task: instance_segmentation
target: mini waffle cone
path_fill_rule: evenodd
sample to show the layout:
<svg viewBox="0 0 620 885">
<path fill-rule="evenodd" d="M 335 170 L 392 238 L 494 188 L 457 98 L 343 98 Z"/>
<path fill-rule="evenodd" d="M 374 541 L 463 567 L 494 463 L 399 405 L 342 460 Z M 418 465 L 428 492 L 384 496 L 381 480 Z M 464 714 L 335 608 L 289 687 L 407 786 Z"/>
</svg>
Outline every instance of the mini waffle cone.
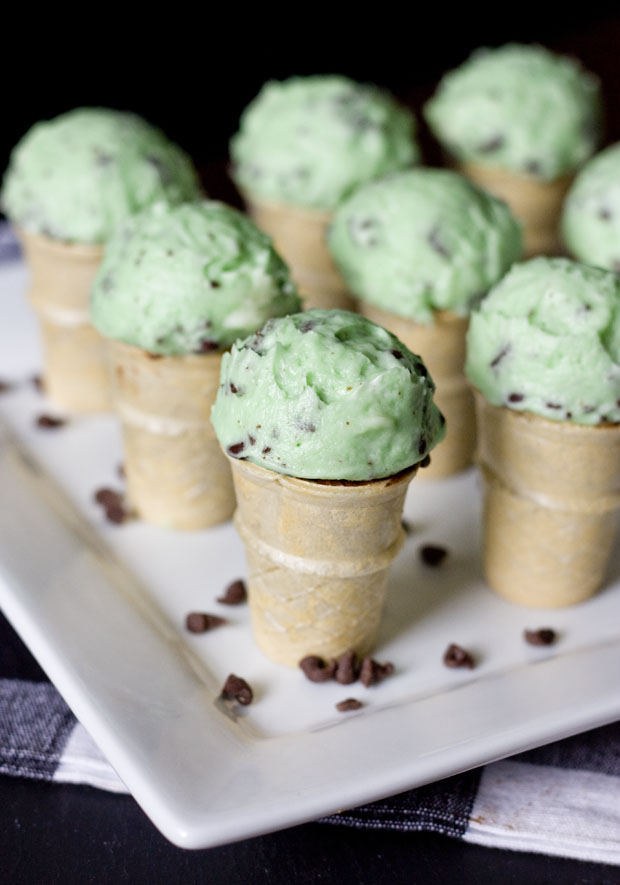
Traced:
<svg viewBox="0 0 620 885">
<path fill-rule="evenodd" d="M 441 478 L 458 472 L 471 465 L 475 448 L 476 430 L 473 397 L 464 375 L 465 351 L 465 339 L 469 320 L 446 311 L 435 312 L 433 324 L 425 325 L 384 311 L 366 302 L 360 301 L 360 311 L 371 320 L 392 332 L 411 350 L 422 357 L 436 385 L 435 402 L 446 418 L 446 438 L 431 452 L 431 464 L 419 474 L 420 478 L 429 479 Z"/>
<path fill-rule="evenodd" d="M 206 528 L 228 520 L 234 511 L 234 494 L 231 474 L 210 422 L 210 413 L 219 385 L 221 354 L 161 357 L 115 341 L 108 341 L 108 349 L 114 405 L 122 421 L 126 478 L 130 506 L 148 522 L 176 529 L 193 530 Z"/>
<path fill-rule="evenodd" d="M 403 544 L 402 511 L 406 490 L 415 473 L 415 467 L 388 479 L 362 483 L 317 482 L 293 478 L 259 467 L 247 461 L 231 459 L 238 504 L 234 523 L 245 545 L 248 564 L 249 601 L 255 638 L 262 651 L 275 662 L 294 667 L 308 654 L 330 659 L 353 649 L 361 656 L 370 651 L 375 641 L 385 598 L 390 564 Z"/>
<path fill-rule="evenodd" d="M 276 249 L 289 265 L 294 279 L 298 286 L 305 308 L 336 308 L 355 310 L 355 304 L 348 292 L 346 284 L 335 267 L 327 247 L 325 233 L 332 215 L 323 211 L 270 203 L 247 197 L 246 201 L 249 213 L 258 227 L 272 237 Z"/>
<path fill-rule="evenodd" d="M 105 362 L 103 341 L 89 321 L 89 302 L 91 286 L 103 255 L 103 247 L 95 245 L 67 244 L 19 230 L 18 233 L 31 274 L 29 299 L 40 320 L 44 349 L 44 380 L 46 393 L 61 408 L 78 413 L 104 411 L 111 409 L 108 379 Z"/>
<path fill-rule="evenodd" d="M 575 176 L 567 175 L 548 182 L 531 177 L 519 175 L 497 167 L 472 164 L 466 164 L 461 167 L 462 173 L 477 185 L 502 199 L 508 204 L 516 218 L 523 224 L 524 246 L 524 258 L 543 254 L 554 255 L 562 251 L 559 228 L 563 201 Z"/>
<path fill-rule="evenodd" d="M 488 582 L 499 594 L 519 604 L 542 607 L 559 607 L 578 603 L 592 596 L 602 583 L 615 536 L 620 505 L 620 425 L 591 427 L 548 420 L 533 414 L 490 405 L 482 395 L 476 392 L 476 406 L 479 425 L 478 457 L 485 486 L 484 523 L 484 566 Z"/>
</svg>

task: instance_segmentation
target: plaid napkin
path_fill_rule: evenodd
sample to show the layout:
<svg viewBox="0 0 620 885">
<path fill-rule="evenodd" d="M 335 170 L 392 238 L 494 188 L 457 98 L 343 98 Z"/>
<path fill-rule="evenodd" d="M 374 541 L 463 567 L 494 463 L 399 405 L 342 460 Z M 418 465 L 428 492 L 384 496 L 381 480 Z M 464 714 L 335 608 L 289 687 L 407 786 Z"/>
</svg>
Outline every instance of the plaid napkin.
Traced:
<svg viewBox="0 0 620 885">
<path fill-rule="evenodd" d="M 431 831 L 486 846 L 541 853 L 603 863 L 620 865 L 620 722 L 473 771 L 323 819 L 326 824 L 364 828 L 409 831 Z M 0 614 L 0 774 L 64 783 L 81 784 L 119 793 L 128 792 L 121 780 Z M 6 226 L 0 223 L 0 261 L 17 257 L 18 249 Z"/>
</svg>

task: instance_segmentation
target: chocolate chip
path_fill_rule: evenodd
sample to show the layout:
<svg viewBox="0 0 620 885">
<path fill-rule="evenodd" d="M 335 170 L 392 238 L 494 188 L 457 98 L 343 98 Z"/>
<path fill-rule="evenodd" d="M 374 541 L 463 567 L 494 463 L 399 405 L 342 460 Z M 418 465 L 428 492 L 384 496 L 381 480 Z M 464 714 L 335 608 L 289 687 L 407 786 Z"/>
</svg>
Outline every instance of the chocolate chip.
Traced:
<svg viewBox="0 0 620 885">
<path fill-rule="evenodd" d="M 104 508 L 105 516 L 108 521 L 114 524 L 122 524 L 127 520 L 130 514 L 125 505 L 124 501 L 124 497 L 121 493 L 109 488 L 101 488 L 94 493 L 94 500 Z"/>
<path fill-rule="evenodd" d="M 213 340 L 205 338 L 200 341 L 195 353 L 208 353 L 216 351 L 219 349 L 219 343 Z"/>
<path fill-rule="evenodd" d="M 490 153 L 496 151 L 504 145 L 505 141 L 504 137 L 501 135 L 496 135 L 487 141 L 482 143 L 478 146 L 477 150 L 482 153 Z"/>
<path fill-rule="evenodd" d="M 382 681 L 394 672 L 394 666 L 390 661 L 382 664 L 368 656 L 364 658 L 361 666 L 359 678 L 363 685 L 367 687 L 374 685 Z"/>
<path fill-rule="evenodd" d="M 227 448 L 228 453 L 233 456 L 237 456 L 243 451 L 245 447 L 245 443 L 243 441 L 232 445 Z"/>
<path fill-rule="evenodd" d="M 302 333 L 306 333 L 312 330 L 315 326 L 315 322 L 311 320 L 305 320 L 299 327 L 299 331 Z"/>
<path fill-rule="evenodd" d="M 427 236 L 427 241 L 433 250 L 442 257 L 447 259 L 451 259 L 451 253 L 439 238 L 439 232 L 437 226 L 431 230 Z"/>
<path fill-rule="evenodd" d="M 571 420 L 572 418 L 572 412 L 568 411 L 565 414 L 565 420 Z"/>
<path fill-rule="evenodd" d="M 105 506 L 105 516 L 108 522 L 119 525 L 124 523 L 129 518 L 129 514 L 123 504 L 114 503 Z"/>
<path fill-rule="evenodd" d="M 229 389 L 232 394 L 236 394 L 240 391 L 239 390 L 236 385 L 232 382 L 230 382 L 229 385 Z"/>
<path fill-rule="evenodd" d="M 7 393 L 13 389 L 13 385 L 10 382 L 0 379 L 0 395 L 6 393 Z"/>
<path fill-rule="evenodd" d="M 57 429 L 64 426 L 67 422 L 63 419 L 45 414 L 37 416 L 36 423 L 37 426 L 44 429 Z"/>
<path fill-rule="evenodd" d="M 354 698 L 349 698 L 339 702 L 335 705 L 337 710 L 340 712 L 347 712 L 357 710 L 364 706 L 362 702 Z"/>
<path fill-rule="evenodd" d="M 99 504 L 105 507 L 112 504 L 123 504 L 123 497 L 121 493 L 109 488 L 104 487 L 97 490 L 94 494 L 94 500 Z"/>
<path fill-rule="evenodd" d="M 401 360 L 403 359 L 403 354 L 400 350 L 396 349 L 391 349 L 390 352 L 396 359 Z"/>
<path fill-rule="evenodd" d="M 446 559 L 448 552 L 446 548 L 438 545 L 424 545 L 419 549 L 419 554 L 424 564 L 433 567 L 437 567 Z"/>
<path fill-rule="evenodd" d="M 510 351 L 510 346 L 506 345 L 495 357 L 491 362 L 490 365 L 491 368 L 496 368 L 503 359 Z"/>
<path fill-rule="evenodd" d="M 203 633 L 223 625 L 227 623 L 226 619 L 219 616 L 201 612 L 191 612 L 186 616 L 185 625 L 187 630 L 193 633 Z"/>
<path fill-rule="evenodd" d="M 215 280 L 211 280 L 210 282 L 210 286 L 213 288 L 218 288 L 221 286 L 220 282 Z"/>
<path fill-rule="evenodd" d="M 428 467 L 431 463 L 431 456 L 427 454 L 419 463 L 418 465 L 420 468 L 424 468 Z"/>
<path fill-rule="evenodd" d="M 254 446 L 256 442 L 256 439 L 251 435 L 249 435 L 249 442 L 251 446 Z"/>
<path fill-rule="evenodd" d="M 31 383 L 37 392 L 42 393 L 44 390 L 44 386 L 42 378 L 40 375 L 34 375 L 31 379 Z"/>
<path fill-rule="evenodd" d="M 229 584 L 226 588 L 223 595 L 217 598 L 217 602 L 228 605 L 236 605 L 244 603 L 247 598 L 247 594 L 245 582 L 241 579 L 237 579 Z"/>
<path fill-rule="evenodd" d="M 302 422 L 297 425 L 299 429 L 304 432 L 312 433 L 316 431 L 316 426 L 309 422 Z"/>
<path fill-rule="evenodd" d="M 310 655 L 303 658 L 299 663 L 300 668 L 308 679 L 313 682 L 319 683 L 327 681 L 333 678 L 336 670 L 336 661 L 332 659 L 327 663 L 319 656 Z"/>
<path fill-rule="evenodd" d="M 420 455 L 424 455 L 426 451 L 427 447 L 427 442 L 425 438 L 421 437 L 418 444 L 418 452 Z"/>
<path fill-rule="evenodd" d="M 262 450 L 262 455 L 266 455 L 270 453 L 272 451 L 271 447 L 267 446 L 265 446 Z"/>
<path fill-rule="evenodd" d="M 539 628 L 541 629 L 533 630 L 525 629 L 523 635 L 526 642 L 531 645 L 538 646 L 548 646 L 554 644 L 557 638 L 554 630 L 550 628 Z"/>
<path fill-rule="evenodd" d="M 527 161 L 524 167 L 525 171 L 533 175 L 540 175 L 542 168 L 540 162 L 537 160 L 532 159 Z"/>
<path fill-rule="evenodd" d="M 520 393 L 511 393 L 508 397 L 508 401 L 514 403 L 520 402 L 524 400 L 524 395 Z"/>
<path fill-rule="evenodd" d="M 225 700 L 234 700 L 244 706 L 251 704 L 253 697 L 253 692 L 246 680 L 231 673 L 227 679 L 221 691 L 221 697 Z"/>
<path fill-rule="evenodd" d="M 354 651 L 348 651 L 337 659 L 334 677 L 339 684 L 350 684 L 356 681 L 358 677 L 358 665 Z"/>
<path fill-rule="evenodd" d="M 561 409 L 562 405 L 558 403 L 550 402 L 546 402 L 546 407 L 550 409 L 557 410 Z"/>
<path fill-rule="evenodd" d="M 450 644 L 446 650 L 443 657 L 443 662 L 447 667 L 454 668 L 465 668 L 472 669 L 475 665 L 474 659 L 470 653 L 456 644 Z"/>
</svg>

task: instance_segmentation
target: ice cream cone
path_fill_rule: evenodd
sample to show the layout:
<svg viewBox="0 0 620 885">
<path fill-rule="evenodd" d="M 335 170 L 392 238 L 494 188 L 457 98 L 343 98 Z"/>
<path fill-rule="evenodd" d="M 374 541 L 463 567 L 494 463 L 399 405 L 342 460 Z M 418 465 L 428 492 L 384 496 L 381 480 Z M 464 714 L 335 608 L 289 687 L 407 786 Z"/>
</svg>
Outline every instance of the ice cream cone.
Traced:
<svg viewBox="0 0 620 885">
<path fill-rule="evenodd" d="M 441 478 L 458 472 L 471 465 L 475 448 L 476 430 L 473 396 L 464 375 L 465 351 L 465 338 L 469 320 L 447 311 L 436 311 L 433 325 L 425 325 L 384 311 L 365 301 L 359 301 L 360 312 L 374 322 L 392 332 L 411 350 L 422 357 L 436 385 L 434 400 L 446 419 L 446 438 L 433 450 L 430 466 L 420 473 L 420 478 L 429 479 Z"/>
<path fill-rule="evenodd" d="M 234 509 L 234 494 L 231 474 L 210 422 L 210 409 L 218 391 L 221 354 L 178 356 L 160 356 L 111 340 L 108 344 L 113 400 L 123 426 L 125 466 L 129 503 L 146 522 L 178 529 L 193 530 L 206 528 L 230 519 Z"/>
<path fill-rule="evenodd" d="M 245 197 L 249 213 L 257 226 L 272 237 L 276 249 L 289 265 L 300 294 L 304 301 L 304 308 L 336 308 L 354 310 L 356 305 L 348 292 L 346 284 L 335 267 L 327 248 L 325 234 L 331 216 L 328 212 L 260 201 L 250 197 Z"/>
<path fill-rule="evenodd" d="M 295 667 L 303 657 L 312 654 L 328 659 L 354 649 L 360 656 L 370 651 L 375 641 L 386 592 L 390 564 L 403 544 L 402 511 L 406 490 L 416 471 L 415 467 L 390 478 L 361 483 L 321 482 L 298 479 L 262 468 L 244 460 L 230 459 L 238 504 L 234 522 L 247 550 L 250 611 L 255 638 L 262 651 L 275 662 Z"/>
<path fill-rule="evenodd" d="M 543 254 L 548 255 L 558 255 L 562 250 L 559 227 L 563 202 L 573 180 L 574 175 L 565 175 L 551 181 L 545 181 L 523 175 L 519 175 L 498 167 L 469 164 L 463 164 L 459 170 L 474 183 L 505 201 L 515 216 L 523 225 L 525 258 Z"/>
<path fill-rule="evenodd" d="M 46 392 L 59 407 L 77 413 L 105 411 L 111 408 L 103 340 L 89 322 L 90 289 L 103 255 L 103 247 L 96 245 L 68 244 L 20 230 L 18 233 L 31 274 L 29 298 L 41 324 L 44 349 L 44 381 Z"/>
<path fill-rule="evenodd" d="M 614 541 L 620 504 L 620 425 L 587 426 L 549 420 L 533 414 L 490 405 L 482 395 L 475 392 L 479 429 L 478 457 L 485 485 L 484 526 L 484 563 L 487 580 L 496 592 L 518 604 L 542 607 L 559 607 L 578 603 L 592 596 L 601 585 Z"/>
</svg>

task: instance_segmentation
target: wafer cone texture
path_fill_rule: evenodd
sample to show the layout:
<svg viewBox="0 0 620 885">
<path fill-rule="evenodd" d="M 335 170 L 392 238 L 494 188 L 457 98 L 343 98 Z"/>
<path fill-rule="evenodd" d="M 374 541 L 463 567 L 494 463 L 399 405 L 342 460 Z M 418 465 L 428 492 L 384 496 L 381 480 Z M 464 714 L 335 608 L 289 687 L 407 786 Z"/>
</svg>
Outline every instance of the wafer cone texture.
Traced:
<svg viewBox="0 0 620 885">
<path fill-rule="evenodd" d="M 484 566 L 488 582 L 499 594 L 519 604 L 542 607 L 559 607 L 578 603 L 592 596 L 603 583 L 609 558 L 616 536 L 620 503 L 620 425 L 590 427 L 548 420 L 533 414 L 490 405 L 482 395 L 476 392 L 476 403 L 479 426 L 478 456 L 485 487 L 484 520 Z"/>
<path fill-rule="evenodd" d="M 355 304 L 348 292 L 346 284 L 335 267 L 326 245 L 326 229 L 332 216 L 328 212 L 260 201 L 250 197 L 245 197 L 249 213 L 258 227 L 272 237 L 276 249 L 288 264 L 306 308 L 337 308 L 355 310 Z"/>
<path fill-rule="evenodd" d="M 225 521 L 231 517 L 234 510 L 234 494 L 231 474 L 210 422 L 210 411 L 218 390 L 221 354 L 161 357 L 115 341 L 108 342 L 111 380 L 115 407 L 122 421 L 126 480 L 130 505 L 147 522 L 176 529 L 191 530 L 203 529 Z"/>
<path fill-rule="evenodd" d="M 18 233 L 31 274 L 29 299 L 40 321 L 44 351 L 44 381 L 46 392 L 59 407 L 75 413 L 107 411 L 111 408 L 109 387 L 102 339 L 90 323 L 89 316 L 90 289 L 103 255 L 103 247 L 95 245 L 67 244 L 19 230 Z"/>
<path fill-rule="evenodd" d="M 403 544 L 402 511 L 407 486 L 415 474 L 415 467 L 392 478 L 364 483 L 315 482 L 285 476 L 244 461 L 231 459 L 238 505 L 235 517 L 236 527 L 245 545 L 248 564 L 248 589 L 253 630 L 258 645 L 267 656 L 278 663 L 293 667 L 307 655 L 317 655 L 327 659 L 353 649 L 361 656 L 373 649 L 386 594 L 390 565 Z"/>
<path fill-rule="evenodd" d="M 446 419 L 446 436 L 431 453 L 431 465 L 419 474 L 420 478 L 437 479 L 454 474 L 470 466 L 473 460 L 475 446 L 476 430 L 473 396 L 464 375 L 468 319 L 446 311 L 435 312 L 433 324 L 425 325 L 384 311 L 366 302 L 360 302 L 360 311 L 371 320 L 392 332 L 411 350 L 422 357 L 436 385 L 434 400 Z"/>
<path fill-rule="evenodd" d="M 460 171 L 476 184 L 485 190 L 504 200 L 508 204 L 514 215 L 523 225 L 524 245 L 524 258 L 533 257 L 537 255 L 556 255 L 562 250 L 559 228 L 563 202 L 573 180 L 574 176 L 566 175 L 551 181 L 543 181 L 532 177 L 522 176 L 497 167 L 469 164 L 465 164 Z"/>
</svg>

